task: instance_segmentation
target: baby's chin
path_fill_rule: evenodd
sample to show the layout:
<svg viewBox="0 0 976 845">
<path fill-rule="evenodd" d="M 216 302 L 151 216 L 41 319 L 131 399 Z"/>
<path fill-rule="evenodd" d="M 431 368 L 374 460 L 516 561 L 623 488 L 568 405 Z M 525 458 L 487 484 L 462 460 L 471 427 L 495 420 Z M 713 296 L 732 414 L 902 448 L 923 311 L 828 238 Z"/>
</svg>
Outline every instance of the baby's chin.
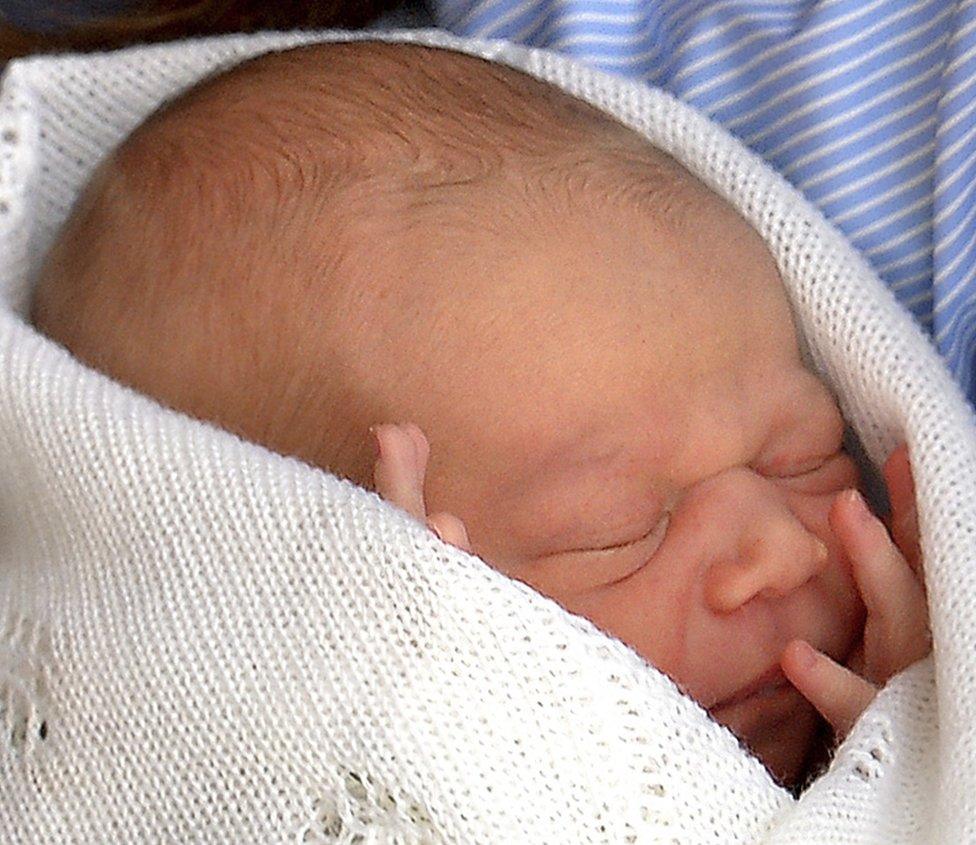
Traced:
<svg viewBox="0 0 976 845">
<path fill-rule="evenodd" d="M 745 747 L 763 763 L 778 783 L 796 793 L 817 774 L 827 761 L 831 734 L 825 723 L 814 708 L 793 689 L 795 699 L 785 711 L 760 722 L 755 717 L 718 719 L 737 735 Z"/>
<path fill-rule="evenodd" d="M 824 739 L 821 719 L 812 706 L 796 717 L 794 722 L 780 725 L 771 730 L 769 736 L 756 741 L 752 748 L 753 752 L 764 764 L 778 783 L 791 790 L 796 790 L 805 785 L 823 764 Z"/>
</svg>

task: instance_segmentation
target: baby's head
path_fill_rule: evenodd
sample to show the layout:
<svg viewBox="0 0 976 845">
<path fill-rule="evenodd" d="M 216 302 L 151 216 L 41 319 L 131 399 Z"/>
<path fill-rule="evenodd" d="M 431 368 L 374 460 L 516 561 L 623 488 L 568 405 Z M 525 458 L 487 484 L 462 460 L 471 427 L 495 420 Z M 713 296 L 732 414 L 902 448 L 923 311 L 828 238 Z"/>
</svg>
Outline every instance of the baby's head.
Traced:
<svg viewBox="0 0 976 845">
<path fill-rule="evenodd" d="M 367 427 L 375 422 L 416 421 L 432 444 L 426 489 L 428 511 L 449 511 L 464 520 L 474 553 L 624 641 L 732 728 L 785 781 L 801 771 L 819 719 L 795 691 L 721 706 L 774 666 L 788 640 L 801 638 L 840 659 L 860 636 L 864 611 L 827 515 L 833 496 L 858 480 L 841 447 L 843 422 L 828 389 L 803 366 L 785 290 L 762 240 L 731 207 L 670 158 L 600 112 L 525 75 L 461 54 L 413 46 L 354 43 L 325 45 L 260 58 L 203 84 L 153 116 L 102 166 L 73 213 L 39 278 L 33 313 L 36 324 L 79 358 L 164 403 L 368 486 L 374 454 Z"/>
</svg>

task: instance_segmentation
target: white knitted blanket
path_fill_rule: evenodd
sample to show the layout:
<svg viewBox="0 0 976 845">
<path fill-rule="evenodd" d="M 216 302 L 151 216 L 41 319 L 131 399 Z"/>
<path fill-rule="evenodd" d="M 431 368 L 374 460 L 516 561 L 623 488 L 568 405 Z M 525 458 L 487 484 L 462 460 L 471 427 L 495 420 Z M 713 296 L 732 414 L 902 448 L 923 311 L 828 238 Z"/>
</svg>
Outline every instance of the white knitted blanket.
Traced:
<svg viewBox="0 0 976 845">
<path fill-rule="evenodd" d="M 935 655 L 893 678 L 860 720 L 825 773 L 797 801 L 695 703 L 627 648 L 538 594 L 451 546 L 372 493 L 169 410 L 82 366 L 23 320 L 32 271 L 95 162 L 162 100 L 214 68 L 266 50 L 346 35 L 229 37 L 85 57 L 39 58 L 15 63 L 5 72 L 0 108 L 0 842 L 663 843 L 976 843 L 976 441 L 971 413 L 925 339 L 858 255 L 791 187 L 718 127 L 661 92 L 601 74 L 552 54 L 419 32 L 410 39 L 464 49 L 521 67 L 619 116 L 681 161 L 742 211 L 767 241 L 779 264 L 814 362 L 841 396 L 843 409 L 875 463 L 905 437 L 916 477 Z"/>
</svg>

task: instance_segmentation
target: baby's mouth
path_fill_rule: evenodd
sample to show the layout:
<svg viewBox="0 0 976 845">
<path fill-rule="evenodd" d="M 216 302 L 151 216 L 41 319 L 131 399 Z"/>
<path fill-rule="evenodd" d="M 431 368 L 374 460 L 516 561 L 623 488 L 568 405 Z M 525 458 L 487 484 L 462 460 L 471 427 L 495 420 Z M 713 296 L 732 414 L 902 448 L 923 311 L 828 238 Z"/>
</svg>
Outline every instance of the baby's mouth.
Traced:
<svg viewBox="0 0 976 845">
<path fill-rule="evenodd" d="M 786 782 L 796 775 L 799 764 L 807 755 L 813 727 L 817 719 L 812 707 L 780 672 L 767 672 L 749 684 L 707 710 L 712 719 L 732 732 L 769 770 L 779 781 Z"/>
<path fill-rule="evenodd" d="M 761 745 L 773 736 L 778 736 L 788 723 L 792 723 L 799 713 L 809 707 L 805 699 L 786 678 L 777 664 L 729 696 L 707 708 L 708 713 L 714 720 L 728 729 L 758 754 L 757 742 Z"/>
<path fill-rule="evenodd" d="M 785 686 L 790 686 L 778 663 L 776 663 L 763 673 L 731 695 L 715 703 L 707 709 L 710 713 L 739 704 L 751 698 L 761 699 L 769 697 Z"/>
<path fill-rule="evenodd" d="M 748 701 L 760 702 L 773 697 L 783 691 L 793 691 L 799 694 L 786 677 L 778 660 L 763 672 L 731 694 L 706 707 L 707 711 L 713 715 L 719 711 L 726 710 Z M 849 643 L 845 643 L 841 649 L 837 650 L 833 647 L 819 646 L 820 649 L 832 659 L 841 665 L 847 666 L 851 657 L 860 644 L 861 636 L 856 636 Z"/>
</svg>

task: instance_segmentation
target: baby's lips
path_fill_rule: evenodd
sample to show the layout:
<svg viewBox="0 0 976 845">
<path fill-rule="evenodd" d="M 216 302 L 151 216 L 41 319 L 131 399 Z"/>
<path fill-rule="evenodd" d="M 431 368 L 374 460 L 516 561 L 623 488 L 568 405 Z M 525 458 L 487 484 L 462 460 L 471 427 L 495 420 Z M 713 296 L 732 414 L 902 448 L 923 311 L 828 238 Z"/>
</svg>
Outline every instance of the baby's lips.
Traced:
<svg viewBox="0 0 976 845">
<path fill-rule="evenodd" d="M 709 710 L 717 710 L 743 702 L 761 693 L 765 693 L 786 685 L 788 681 L 778 661 L 759 675 L 743 685 L 739 689 L 712 705 Z"/>
</svg>

